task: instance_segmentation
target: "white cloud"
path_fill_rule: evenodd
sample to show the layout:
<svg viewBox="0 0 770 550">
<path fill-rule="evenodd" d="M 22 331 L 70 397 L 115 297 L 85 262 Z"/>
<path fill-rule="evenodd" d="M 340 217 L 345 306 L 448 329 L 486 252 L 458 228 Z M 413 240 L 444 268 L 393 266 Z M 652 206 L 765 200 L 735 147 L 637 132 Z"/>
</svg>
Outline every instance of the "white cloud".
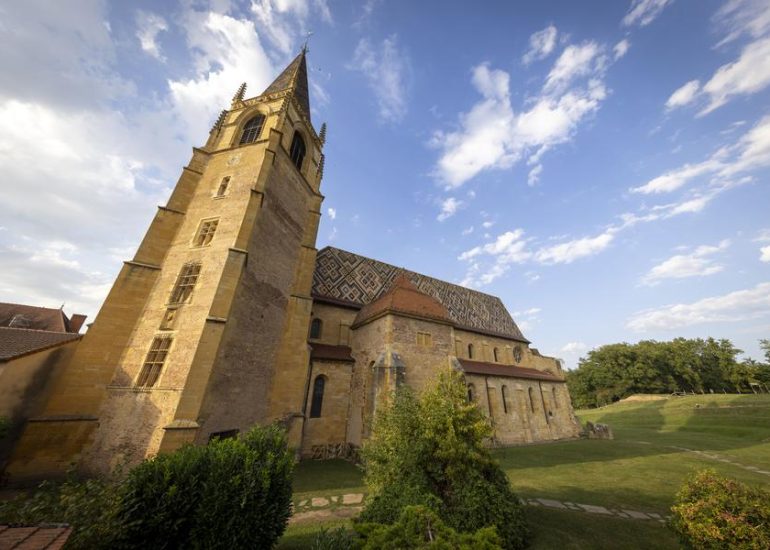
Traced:
<svg viewBox="0 0 770 550">
<path fill-rule="evenodd" d="M 392 35 L 381 42 L 379 49 L 375 49 L 368 38 L 361 38 L 354 52 L 352 61 L 347 65 L 348 69 L 361 72 L 366 78 L 369 86 L 376 97 L 380 119 L 387 122 L 400 122 L 407 112 L 407 92 L 410 64 L 407 52 L 398 45 L 398 36 Z"/>
<path fill-rule="evenodd" d="M 729 240 L 724 240 L 715 246 L 699 246 L 692 253 L 674 255 L 652 268 L 642 279 L 643 284 L 652 286 L 666 279 L 677 279 L 706 276 L 721 272 L 725 265 L 715 263 L 712 256 L 728 248 L 730 244 Z"/>
<path fill-rule="evenodd" d="M 700 84 L 699 80 L 691 80 L 676 90 L 672 94 L 666 102 L 666 109 L 672 109 L 686 105 L 693 101 L 700 88 Z"/>
<path fill-rule="evenodd" d="M 540 178 L 540 174 L 542 173 L 543 169 L 542 164 L 536 164 L 530 171 L 528 175 L 528 180 L 527 182 L 530 187 L 536 185 Z"/>
<path fill-rule="evenodd" d="M 726 36 L 717 46 L 721 46 L 736 39 L 744 33 L 755 39 L 766 34 L 770 31 L 770 4 L 765 0 L 728 0 L 716 13 L 714 17 L 715 22 L 727 32 Z"/>
<path fill-rule="evenodd" d="M 696 164 L 686 164 L 679 168 L 672 170 L 654 178 L 642 186 L 630 189 L 633 193 L 652 194 L 667 193 L 678 189 L 694 179 L 707 175 L 711 178 L 710 184 L 716 188 L 736 185 L 739 181 L 732 182 L 728 180 L 764 167 L 770 166 L 770 116 L 766 116 L 739 138 L 736 142 L 721 148 L 704 161 Z"/>
<path fill-rule="evenodd" d="M 554 25 L 550 25 L 543 30 L 533 33 L 530 37 L 529 42 L 530 48 L 522 58 L 522 62 L 526 65 L 538 60 L 543 59 L 552 53 L 556 46 L 557 42 L 558 31 Z"/>
<path fill-rule="evenodd" d="M 568 241 L 560 244 L 540 248 L 535 254 L 535 258 L 538 262 L 546 264 L 557 264 L 561 263 L 568 264 L 578 259 L 594 255 L 599 253 L 606 249 L 611 243 L 617 230 L 614 228 L 609 228 L 602 233 L 594 237 L 585 237 Z"/>
<path fill-rule="evenodd" d="M 760 248 L 760 261 L 765 262 L 770 262 L 770 246 L 767 246 Z"/>
<path fill-rule="evenodd" d="M 332 17 L 326 0 L 314 0 L 311 4 L 310 0 L 251 0 L 251 11 L 259 24 L 259 29 L 270 42 L 275 47 L 284 54 L 292 53 L 295 48 L 294 43 L 295 39 L 306 32 L 307 20 L 313 9 L 317 12 L 322 20 L 327 23 L 332 23 Z"/>
<path fill-rule="evenodd" d="M 327 209 L 327 213 L 329 217 L 331 220 L 335 220 L 336 218 L 337 213 L 336 209 L 330 207 Z"/>
<path fill-rule="evenodd" d="M 157 42 L 157 36 L 160 32 L 168 30 L 168 24 L 164 18 L 156 14 L 139 10 L 136 17 L 137 25 L 137 31 L 136 35 L 139 40 L 142 50 L 160 61 L 165 62 L 165 58 L 161 52 Z"/>
<path fill-rule="evenodd" d="M 578 354 L 588 349 L 588 346 L 582 342 L 569 342 L 562 347 L 560 351 L 563 353 L 572 354 Z"/>
<path fill-rule="evenodd" d="M 630 41 L 627 39 L 623 39 L 617 43 L 613 48 L 614 59 L 617 60 L 625 56 L 630 48 Z"/>
<path fill-rule="evenodd" d="M 462 235 L 464 236 L 472 234 L 474 231 L 474 226 L 470 226 L 462 231 Z"/>
<path fill-rule="evenodd" d="M 552 91 L 561 87 L 566 86 L 575 78 L 585 76 L 596 71 L 596 61 L 603 49 L 595 42 L 591 41 L 587 41 L 579 45 L 573 45 L 567 46 L 557 60 L 546 78 L 546 82 L 544 88 L 547 91 Z"/>
<path fill-rule="evenodd" d="M 656 19 L 667 5 L 674 0 L 633 0 L 629 9 L 621 23 L 626 26 L 634 26 L 632 25 L 646 26 Z"/>
<path fill-rule="evenodd" d="M 491 221 L 486 221 L 482 223 L 482 227 L 486 229 L 488 229 L 495 225 L 495 222 Z"/>
<path fill-rule="evenodd" d="M 533 317 L 540 313 L 542 309 L 538 307 L 534 307 L 526 310 L 521 311 L 517 311 L 512 314 L 516 317 Z"/>
<path fill-rule="evenodd" d="M 640 332 L 659 330 L 664 331 L 677 329 L 705 323 L 726 322 L 736 322 L 753 319 L 770 315 L 770 282 L 757 284 L 754 288 L 735 291 L 724 295 L 705 298 L 689 304 L 675 304 L 647 310 L 638 313 L 629 318 L 626 325 L 629 329 Z"/>
<path fill-rule="evenodd" d="M 441 211 L 437 217 L 437 221 L 443 221 L 453 216 L 464 203 L 460 200 L 453 197 L 449 197 L 441 203 Z"/>
<path fill-rule="evenodd" d="M 770 228 L 766 229 L 763 229 L 758 232 L 757 237 L 753 239 L 753 242 L 759 242 L 761 243 L 770 242 Z"/>
<path fill-rule="evenodd" d="M 607 60 L 602 47 L 592 41 L 576 46 L 568 46 L 556 61 L 548 76 L 540 94 L 527 100 L 525 109 L 516 115 L 512 106 L 509 87 L 509 74 L 501 70 L 491 69 L 487 63 L 473 68 L 472 83 L 483 98 L 467 112 L 459 115 L 459 128 L 449 133 L 436 131 L 430 143 L 442 150 L 435 169 L 435 175 L 450 188 L 458 187 L 484 170 L 509 168 L 523 157 L 528 157 L 528 163 L 535 166 L 529 180 L 534 184 L 541 170 L 537 167 L 543 154 L 550 149 L 571 139 L 582 121 L 597 110 L 608 93 L 602 79 L 607 66 Z"/>
</svg>

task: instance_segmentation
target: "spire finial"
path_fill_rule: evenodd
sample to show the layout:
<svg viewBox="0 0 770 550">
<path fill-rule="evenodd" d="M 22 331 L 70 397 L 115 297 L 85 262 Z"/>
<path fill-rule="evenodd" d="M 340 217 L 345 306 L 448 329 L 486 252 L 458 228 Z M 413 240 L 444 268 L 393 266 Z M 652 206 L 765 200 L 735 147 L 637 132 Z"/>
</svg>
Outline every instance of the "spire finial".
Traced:
<svg viewBox="0 0 770 550">
<path fill-rule="evenodd" d="M 326 139 L 327 128 L 327 124 L 324 122 L 321 127 L 320 130 L 319 134 L 319 138 L 322 148 L 325 143 Z"/>
<path fill-rule="evenodd" d="M 236 93 L 233 97 L 232 102 L 234 103 L 238 101 L 243 101 L 247 85 L 247 83 L 243 82 L 239 87 Z"/>
<path fill-rule="evenodd" d="M 304 43 L 302 48 L 301 51 L 303 54 L 307 54 L 309 51 L 308 45 L 310 38 L 313 34 L 313 32 L 309 30 L 306 34 Z"/>
</svg>

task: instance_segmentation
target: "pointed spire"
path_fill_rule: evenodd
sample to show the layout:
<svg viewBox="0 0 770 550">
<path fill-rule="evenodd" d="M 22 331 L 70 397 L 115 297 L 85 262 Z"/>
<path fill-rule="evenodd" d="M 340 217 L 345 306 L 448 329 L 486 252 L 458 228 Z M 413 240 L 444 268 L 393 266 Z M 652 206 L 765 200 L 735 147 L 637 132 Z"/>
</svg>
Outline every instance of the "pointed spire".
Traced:
<svg viewBox="0 0 770 550">
<path fill-rule="evenodd" d="M 307 117 L 310 118 L 309 93 L 306 58 L 306 49 L 303 49 L 297 56 L 271 84 L 262 94 L 267 95 L 276 93 L 287 90 L 292 90 L 295 98 Z"/>
<path fill-rule="evenodd" d="M 211 132 L 221 129 L 228 111 L 226 110 L 222 110 L 219 115 L 211 130 Z"/>
<path fill-rule="evenodd" d="M 232 102 L 234 103 L 238 101 L 243 101 L 247 85 L 247 83 L 243 82 L 239 87 L 236 93 L 233 97 Z"/>
<path fill-rule="evenodd" d="M 319 134 L 319 139 L 322 147 L 324 146 L 326 139 L 327 128 L 327 124 L 324 122 L 321 127 Z"/>
</svg>

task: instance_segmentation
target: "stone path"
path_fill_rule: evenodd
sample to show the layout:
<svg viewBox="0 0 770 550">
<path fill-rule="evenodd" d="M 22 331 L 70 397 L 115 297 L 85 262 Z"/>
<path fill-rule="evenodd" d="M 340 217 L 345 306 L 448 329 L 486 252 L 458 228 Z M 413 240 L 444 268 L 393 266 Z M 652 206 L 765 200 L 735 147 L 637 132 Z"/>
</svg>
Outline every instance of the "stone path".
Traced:
<svg viewBox="0 0 770 550">
<path fill-rule="evenodd" d="M 691 453 L 698 455 L 700 457 L 729 464 L 758 474 L 770 476 L 770 471 L 754 466 L 743 464 L 723 456 L 720 456 L 711 452 L 704 451 L 675 446 L 669 446 L 669 448 Z"/>
<path fill-rule="evenodd" d="M 296 506 L 290 523 L 296 523 L 354 517 L 362 508 L 364 493 L 351 493 L 342 495 L 313 497 L 299 501 Z M 609 508 L 595 505 L 576 503 L 540 498 L 523 499 L 525 504 L 535 506 L 609 516 L 625 519 L 657 521 L 664 524 L 667 518 L 657 513 L 644 512 L 622 508 Z"/>
</svg>

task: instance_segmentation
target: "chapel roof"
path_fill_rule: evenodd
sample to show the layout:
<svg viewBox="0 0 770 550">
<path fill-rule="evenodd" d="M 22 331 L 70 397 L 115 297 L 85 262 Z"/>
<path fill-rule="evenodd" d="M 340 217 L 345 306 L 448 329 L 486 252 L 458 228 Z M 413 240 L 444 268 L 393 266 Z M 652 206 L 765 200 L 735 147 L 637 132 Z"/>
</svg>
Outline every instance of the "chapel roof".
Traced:
<svg viewBox="0 0 770 550">
<path fill-rule="evenodd" d="M 549 372 L 539 370 L 532 368 L 469 360 L 468 359 L 458 358 L 460 364 L 463 371 L 468 374 L 474 374 L 538 380 L 553 382 L 564 382 L 563 379 Z"/>
<path fill-rule="evenodd" d="M 361 308 L 377 300 L 388 292 L 402 274 L 419 293 L 430 297 L 446 310 L 449 321 L 458 328 L 521 341 L 528 342 L 499 298 L 480 292 L 333 247 L 326 247 L 318 252 L 313 279 L 313 297 L 334 303 Z"/>
<path fill-rule="evenodd" d="M 444 305 L 431 296 L 417 289 L 405 274 L 400 273 L 388 290 L 377 299 L 364 306 L 359 312 L 354 321 L 354 327 L 388 312 L 398 313 L 445 322 L 451 322 L 448 311 Z"/>
<path fill-rule="evenodd" d="M 294 97 L 302 108 L 309 121 L 310 119 L 310 112 L 309 91 L 306 58 L 306 51 L 304 48 L 297 56 L 278 76 L 261 95 L 267 95 L 280 92 L 289 88 L 294 88 Z"/>
<path fill-rule="evenodd" d="M 75 333 L 56 331 L 35 330 L 18 328 L 0 327 L 0 363 L 47 349 L 79 339 L 82 335 Z"/>
</svg>

